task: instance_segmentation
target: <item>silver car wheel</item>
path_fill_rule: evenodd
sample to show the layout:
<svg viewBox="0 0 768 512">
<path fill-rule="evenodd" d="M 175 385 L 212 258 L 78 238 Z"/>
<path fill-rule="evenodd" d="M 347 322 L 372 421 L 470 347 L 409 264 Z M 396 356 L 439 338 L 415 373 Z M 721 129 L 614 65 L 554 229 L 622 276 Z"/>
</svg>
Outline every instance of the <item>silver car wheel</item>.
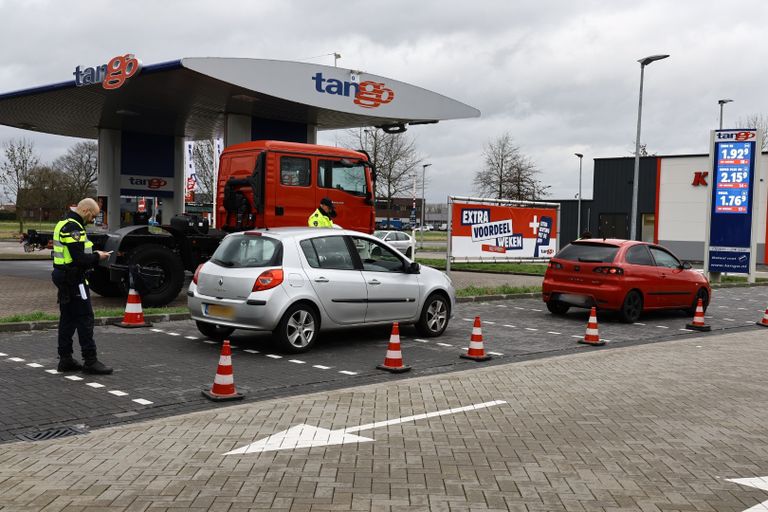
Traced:
<svg viewBox="0 0 768 512">
<path fill-rule="evenodd" d="M 426 313 L 426 324 L 429 329 L 434 332 L 438 332 L 443 329 L 447 321 L 447 308 L 445 302 L 442 300 L 434 300 L 429 306 Z"/>
<path fill-rule="evenodd" d="M 286 336 L 289 343 L 294 347 L 299 348 L 303 348 L 310 344 L 314 337 L 316 330 L 313 316 L 305 310 L 300 309 L 294 312 L 290 317 L 286 325 Z"/>
</svg>

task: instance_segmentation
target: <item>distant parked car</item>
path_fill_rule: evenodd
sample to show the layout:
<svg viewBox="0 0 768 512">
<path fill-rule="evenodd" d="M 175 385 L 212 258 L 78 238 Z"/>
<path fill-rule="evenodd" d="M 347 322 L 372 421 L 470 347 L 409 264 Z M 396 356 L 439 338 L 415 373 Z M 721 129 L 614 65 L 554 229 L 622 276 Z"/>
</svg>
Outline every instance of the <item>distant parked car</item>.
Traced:
<svg viewBox="0 0 768 512">
<path fill-rule="evenodd" d="M 403 232 L 397 231 L 392 231 L 380 230 L 374 232 L 374 236 L 386 242 L 410 258 L 412 256 L 413 240 L 411 236 Z"/>
<path fill-rule="evenodd" d="M 600 309 L 618 311 L 622 320 L 629 323 L 636 322 L 643 311 L 663 309 L 683 309 L 692 316 L 700 298 L 706 311 L 711 295 L 710 284 L 705 276 L 692 268 L 689 262 L 682 262 L 667 249 L 659 245 L 618 239 L 584 239 L 574 241 L 559 252 L 551 259 L 542 286 L 543 299 L 552 314 L 563 315 L 572 307 L 590 308 L 594 306 Z"/>
<path fill-rule="evenodd" d="M 455 305 L 455 291 L 450 280 L 443 272 L 411 261 L 375 237 L 354 231 L 316 228 L 276 228 L 270 230 L 233 233 L 225 237 L 209 261 L 199 266 L 188 289 L 188 308 L 201 333 L 214 339 L 225 339 L 236 329 L 270 331 L 285 351 L 294 353 L 305 352 L 315 344 L 319 331 L 332 328 L 388 325 L 396 321 L 402 324 L 414 324 L 420 335 L 431 338 L 443 335 Z"/>
</svg>

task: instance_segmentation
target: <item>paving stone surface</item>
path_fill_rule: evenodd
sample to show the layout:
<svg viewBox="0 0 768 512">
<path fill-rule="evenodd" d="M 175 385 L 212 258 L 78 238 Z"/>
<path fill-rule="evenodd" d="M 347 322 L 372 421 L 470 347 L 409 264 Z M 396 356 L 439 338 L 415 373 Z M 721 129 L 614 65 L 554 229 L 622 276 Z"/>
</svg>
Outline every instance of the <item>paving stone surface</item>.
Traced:
<svg viewBox="0 0 768 512">
<path fill-rule="evenodd" d="M 254 403 L 103 429 L 84 435 L 43 442 L 22 442 L 0 445 L 0 511 L 259 510 L 335 510 L 692 511 L 742 511 L 768 500 L 768 492 L 727 481 L 731 479 L 768 475 L 768 375 L 765 370 L 768 330 L 750 330 L 548 358 Z M 506 404 L 358 431 L 373 442 L 234 455 L 224 453 L 300 424 L 338 429 L 485 402 L 502 399 Z"/>
</svg>

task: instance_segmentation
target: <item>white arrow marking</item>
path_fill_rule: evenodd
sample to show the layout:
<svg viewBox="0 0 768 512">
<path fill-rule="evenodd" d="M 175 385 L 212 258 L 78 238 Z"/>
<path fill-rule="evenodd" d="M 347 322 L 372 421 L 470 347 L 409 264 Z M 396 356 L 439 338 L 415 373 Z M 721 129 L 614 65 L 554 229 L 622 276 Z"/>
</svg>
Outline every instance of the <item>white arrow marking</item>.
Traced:
<svg viewBox="0 0 768 512">
<path fill-rule="evenodd" d="M 506 403 L 508 402 L 501 400 L 488 402 L 405 417 L 336 430 L 331 430 L 304 424 L 298 425 L 227 453 L 223 455 L 258 453 L 286 449 L 368 442 L 374 441 L 374 439 L 353 435 L 352 432 L 356 432 L 451 414 L 467 411 L 482 409 Z"/>
<path fill-rule="evenodd" d="M 728 481 L 742 485 L 768 491 L 768 477 L 758 477 L 754 478 L 726 479 Z M 744 512 L 768 512 L 768 501 L 765 501 L 748 509 L 744 510 Z"/>
</svg>

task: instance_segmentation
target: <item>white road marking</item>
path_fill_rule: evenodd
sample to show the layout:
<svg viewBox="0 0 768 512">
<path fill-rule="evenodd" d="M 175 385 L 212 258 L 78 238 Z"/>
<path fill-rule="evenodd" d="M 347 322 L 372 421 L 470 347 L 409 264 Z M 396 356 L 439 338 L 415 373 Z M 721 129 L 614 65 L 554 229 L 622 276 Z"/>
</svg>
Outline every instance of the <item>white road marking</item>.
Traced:
<svg viewBox="0 0 768 512">
<path fill-rule="evenodd" d="M 311 367 L 319 369 L 324 370 L 330 369 L 332 367 L 321 365 L 314 365 Z"/>
<path fill-rule="evenodd" d="M 524 310 L 526 309 L 521 307 L 515 306 L 514 309 L 520 310 Z"/>
<path fill-rule="evenodd" d="M 218 342 L 211 340 L 203 340 L 204 343 L 211 344 L 217 344 Z"/>
<path fill-rule="evenodd" d="M 274 359 L 281 359 L 282 357 L 282 356 L 274 354 L 266 354 L 266 358 L 267 357 Z"/>
<path fill-rule="evenodd" d="M 679 331 L 692 332 L 694 332 L 694 330 L 685 328 L 681 328 L 680 330 L 679 328 Z"/>
<path fill-rule="evenodd" d="M 249 349 L 245 349 L 242 351 L 253 354 L 257 354 L 260 352 L 257 350 Z"/>
<path fill-rule="evenodd" d="M 489 321 L 484 321 L 483 323 L 491 325 L 495 325 L 496 323 L 497 322 Z"/>
<path fill-rule="evenodd" d="M 445 347 L 452 347 L 453 345 L 445 343 L 439 342 L 438 341 L 437 345 Z"/>
<path fill-rule="evenodd" d="M 70 375 L 72 376 L 65 376 L 65 380 L 66 379 L 74 381 L 80 381 L 84 379 L 82 377 L 76 376 Z"/>
<path fill-rule="evenodd" d="M 45 372 L 56 375 L 56 374 L 60 374 L 62 372 L 57 372 L 59 371 L 52 369 L 48 369 L 50 370 L 45 370 Z"/>
<path fill-rule="evenodd" d="M 230 345 L 230 348 L 233 349 L 239 349 L 239 346 L 235 345 Z"/>
<path fill-rule="evenodd" d="M 155 328 L 151 328 L 150 330 L 151 332 L 162 333 L 164 332 L 164 330 Z"/>
<path fill-rule="evenodd" d="M 118 390 L 112 390 L 108 392 L 116 396 L 124 396 L 128 395 L 128 393 Z"/>
<path fill-rule="evenodd" d="M 414 341 L 424 343 L 428 343 L 428 340 L 417 338 L 415 339 L 414 340 Z"/>
<path fill-rule="evenodd" d="M 571 335 L 572 338 L 581 338 L 584 336 L 580 335 Z"/>
<path fill-rule="evenodd" d="M 496 307 L 504 308 L 508 307 L 505 305 L 496 305 Z"/>
<path fill-rule="evenodd" d="M 169 333 L 165 333 L 171 336 L 178 336 L 182 335 L 180 333 L 172 332 L 167 332 Z"/>
<path fill-rule="evenodd" d="M 357 372 L 349 371 L 343 370 L 345 371 L 340 371 L 338 372 L 347 375 L 356 375 L 359 373 Z"/>
<path fill-rule="evenodd" d="M 636 322 L 632 325 L 643 326 L 647 325 L 644 323 Z"/>
<path fill-rule="evenodd" d="M 27 366 L 34 368 L 39 368 L 43 367 L 43 365 L 36 363 L 27 363 Z"/>
<path fill-rule="evenodd" d="M 193 340 L 197 340 L 199 338 L 195 336 L 185 336 L 185 339 Z"/>
<path fill-rule="evenodd" d="M 462 320 L 466 321 L 470 321 L 470 322 L 474 321 L 474 319 L 468 318 L 463 318 Z"/>
<path fill-rule="evenodd" d="M 506 324 L 502 325 L 505 327 L 512 328 L 516 328 L 516 326 L 514 325 Z"/>
<path fill-rule="evenodd" d="M 542 312 L 542 310 L 541 309 L 531 308 L 531 311 L 538 312 Z"/>
<path fill-rule="evenodd" d="M 154 403 L 150 401 L 145 399 L 140 398 L 131 400 L 141 405 L 150 405 Z"/>
<path fill-rule="evenodd" d="M 558 335 L 562 334 L 560 332 L 548 331 L 547 332 L 549 334 Z"/>
<path fill-rule="evenodd" d="M 716 307 L 721 308 L 725 308 L 727 307 L 723 305 L 719 305 Z"/>
<path fill-rule="evenodd" d="M 106 387 L 102 384 L 94 382 L 89 382 L 91 383 L 86 383 L 87 386 L 94 388 L 101 388 Z"/>
<path fill-rule="evenodd" d="M 658 325 L 654 327 L 666 329 L 670 328 L 668 326 Z"/>
<path fill-rule="evenodd" d="M 526 327 L 525 330 L 532 331 L 539 331 L 537 330 L 539 329 L 535 328 Z"/>
<path fill-rule="evenodd" d="M 6 357 L 7 355 L 7 354 L 0 352 L 0 357 Z"/>
<path fill-rule="evenodd" d="M 723 318 L 724 321 L 734 322 L 736 320 L 729 318 Z"/>
<path fill-rule="evenodd" d="M 17 362 L 24 362 L 25 360 L 26 359 L 15 357 L 12 357 L 8 358 L 8 361 Z"/>
<path fill-rule="evenodd" d="M 293 359 L 290 359 L 289 362 L 297 364 L 306 364 L 305 361 Z"/>
<path fill-rule="evenodd" d="M 490 352 L 489 350 L 488 354 L 493 355 L 499 356 L 503 356 L 503 354 L 502 353 L 494 352 Z"/>
<path fill-rule="evenodd" d="M 737 307 L 737 310 L 745 310 L 748 308 L 741 307 Z"/>
</svg>

